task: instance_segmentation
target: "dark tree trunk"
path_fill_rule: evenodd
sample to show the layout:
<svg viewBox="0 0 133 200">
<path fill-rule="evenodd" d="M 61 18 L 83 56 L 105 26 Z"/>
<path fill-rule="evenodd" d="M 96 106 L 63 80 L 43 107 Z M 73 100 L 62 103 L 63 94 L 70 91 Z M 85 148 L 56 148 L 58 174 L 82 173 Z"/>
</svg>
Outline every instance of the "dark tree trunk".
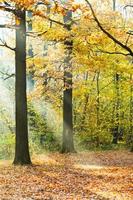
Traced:
<svg viewBox="0 0 133 200">
<path fill-rule="evenodd" d="M 97 71 L 96 82 L 96 88 L 97 92 L 96 107 L 96 116 L 97 130 L 99 130 L 100 126 L 99 128 L 100 124 L 100 89 L 99 84 L 100 70 Z M 97 132 L 97 136 L 96 140 L 97 144 L 97 148 L 100 144 L 100 138 L 98 133 L 100 132 Z"/>
<path fill-rule="evenodd" d="M 130 139 L 129 143 L 131 144 L 131 152 L 133 152 L 133 79 L 131 74 L 130 77 L 130 85 L 131 83 L 130 90 Z"/>
<path fill-rule="evenodd" d="M 131 83 L 130 90 L 130 132 L 133 133 L 133 82 L 132 84 L 133 80 L 132 75 L 130 75 L 130 85 Z"/>
<path fill-rule="evenodd" d="M 113 0 L 113 11 L 117 10 L 116 9 L 116 0 Z"/>
<path fill-rule="evenodd" d="M 100 112 L 99 114 L 100 110 L 100 94 L 99 81 L 100 71 L 97 72 L 96 81 L 96 85 L 97 95 L 96 104 L 97 118 L 97 127 L 99 127 L 100 123 Z"/>
<path fill-rule="evenodd" d="M 27 112 L 27 106 L 26 87 L 26 16 L 25 11 L 18 10 L 17 12 L 17 16 L 16 16 L 19 20 L 19 24 L 16 30 L 16 59 L 15 57 L 16 65 L 16 79 L 15 88 L 16 108 L 16 139 L 15 154 L 15 158 L 13 163 L 16 165 L 22 165 L 31 164 L 30 156 L 29 153 L 28 134 Z"/>
<path fill-rule="evenodd" d="M 29 11 L 27 13 L 28 19 L 29 17 L 28 22 L 28 30 L 29 32 L 32 31 L 32 16 L 33 18 L 32 13 L 33 12 Z"/>
<path fill-rule="evenodd" d="M 70 83 L 69 87 L 71 88 L 67 88 L 64 90 L 63 105 L 63 140 L 62 149 L 62 153 L 75 152 L 74 148 L 73 135 L 73 121 L 72 104 L 72 87 L 71 89 L 72 74 L 68 72 L 64 72 L 64 76 L 67 78 L 63 78 L 66 80 L 64 80 L 65 84 L 68 84 L 68 80 L 67 80 L 69 76 L 69 85 Z"/>
<path fill-rule="evenodd" d="M 120 98 L 119 83 L 120 77 L 118 73 L 116 73 L 115 76 L 115 80 L 116 94 L 115 109 L 115 117 L 114 124 L 115 122 L 113 129 L 113 139 L 112 143 L 115 144 L 119 143 L 118 142 L 119 134 L 119 119 L 120 115 L 119 117 L 120 102 Z"/>
<path fill-rule="evenodd" d="M 116 99 L 115 99 L 113 107 L 114 109 L 113 122 L 114 122 L 112 130 L 113 136 L 112 144 L 113 142 L 113 144 L 117 144 L 118 143 L 119 131 L 119 75 L 120 74 L 116 73 L 114 79 L 116 90 Z M 113 11 L 116 11 L 116 0 L 113 0 Z"/>
<path fill-rule="evenodd" d="M 64 84 L 63 101 L 63 136 L 62 149 L 61 151 L 62 153 L 75 152 L 74 146 L 73 135 L 73 114 L 72 97 L 72 71 L 71 58 L 72 54 L 73 42 L 70 37 L 70 40 L 68 40 L 65 42 L 66 50 L 66 56 L 64 66 L 65 64 L 64 71 Z M 64 22 L 66 23 L 66 27 L 69 32 L 71 29 L 71 25 L 67 25 L 68 21 L 70 22 L 72 17 L 72 12 L 70 11 L 71 12 L 67 12 L 67 14 L 64 18 Z"/>
</svg>

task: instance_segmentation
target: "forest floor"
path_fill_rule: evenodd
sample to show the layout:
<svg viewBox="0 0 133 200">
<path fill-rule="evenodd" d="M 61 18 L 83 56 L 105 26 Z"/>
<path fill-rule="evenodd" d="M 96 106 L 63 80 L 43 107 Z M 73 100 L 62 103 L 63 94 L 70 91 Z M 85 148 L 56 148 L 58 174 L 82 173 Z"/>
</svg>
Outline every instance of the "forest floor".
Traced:
<svg viewBox="0 0 133 200">
<path fill-rule="evenodd" d="M 125 151 L 107 151 L 105 152 L 86 152 L 75 154 L 67 155 L 63 155 L 56 153 L 45 154 L 45 155 L 34 156 L 33 162 L 33 166 L 28 166 L 20 167 L 12 166 L 10 161 L 0 161 L 0 200 L 67 200 L 133 200 L 133 154 L 129 152 Z"/>
</svg>

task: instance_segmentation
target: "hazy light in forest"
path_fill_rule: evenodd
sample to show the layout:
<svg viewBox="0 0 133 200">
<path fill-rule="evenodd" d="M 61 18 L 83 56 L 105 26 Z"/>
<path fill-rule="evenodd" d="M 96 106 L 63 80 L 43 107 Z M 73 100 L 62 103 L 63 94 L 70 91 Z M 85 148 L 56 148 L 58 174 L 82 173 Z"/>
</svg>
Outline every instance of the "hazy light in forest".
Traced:
<svg viewBox="0 0 133 200">
<path fill-rule="evenodd" d="M 55 130 L 59 130 L 60 126 L 61 128 L 62 120 L 62 116 L 59 115 L 59 113 L 57 113 L 51 104 L 45 101 L 37 100 L 39 101 L 33 101 L 32 104 L 33 105 L 35 110 L 39 113 L 41 114 L 41 116 L 45 118 L 47 123 L 48 127 L 55 131 Z"/>
</svg>

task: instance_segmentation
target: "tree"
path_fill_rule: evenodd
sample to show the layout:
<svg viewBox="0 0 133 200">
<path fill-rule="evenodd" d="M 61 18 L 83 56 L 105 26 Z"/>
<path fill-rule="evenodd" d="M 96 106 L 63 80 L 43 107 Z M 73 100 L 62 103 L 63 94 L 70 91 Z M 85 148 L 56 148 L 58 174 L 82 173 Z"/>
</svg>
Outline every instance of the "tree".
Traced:
<svg viewBox="0 0 133 200">
<path fill-rule="evenodd" d="M 116 96 L 115 94 L 114 107 L 114 114 L 115 114 L 114 118 L 114 122 L 112 130 L 114 131 L 112 131 L 113 133 L 113 138 L 112 143 L 117 144 L 118 142 L 119 137 L 120 133 L 120 114 L 119 116 L 120 110 L 120 89 L 119 87 L 120 77 L 119 73 L 116 72 L 114 76 L 114 80 L 115 92 Z M 116 0 L 113 0 L 113 11 L 116 11 Z"/>
<path fill-rule="evenodd" d="M 131 73 L 130 78 L 130 120 L 129 118 L 130 122 L 130 130 L 129 131 L 130 135 L 129 139 L 130 141 L 129 142 L 131 145 L 131 152 L 133 152 L 133 78 Z"/>
<path fill-rule="evenodd" d="M 14 164 L 19 164 L 23 165 L 27 164 L 31 164 L 31 162 L 29 152 L 28 133 L 27 113 L 27 106 L 26 87 L 26 14 L 25 10 L 22 10 L 18 9 L 17 11 L 16 9 L 16 14 L 17 22 L 19 19 L 19 24 L 16 30 L 16 55 L 15 59 L 16 63 L 15 67 L 16 69 L 16 85 L 15 89 L 16 107 L 16 140 L 15 153 Z"/>
<path fill-rule="evenodd" d="M 63 37 L 65 52 L 64 58 L 65 56 L 63 67 L 64 65 L 64 75 L 63 79 L 64 79 L 63 99 L 63 135 L 62 148 L 61 152 L 64 153 L 71 152 L 75 152 L 74 146 L 73 135 L 73 114 L 72 95 L 72 66 L 71 62 L 72 58 L 73 42 L 71 36 L 70 37 L 66 39 L 67 36 L 65 36 L 65 40 Z M 60 26 L 63 31 L 65 32 L 69 32 L 69 34 L 71 30 L 72 16 L 72 12 L 64 9 L 65 10 L 64 23 L 54 20 L 53 20 L 47 16 L 44 16 L 43 13 L 40 13 L 40 16 L 46 20 L 46 19 L 51 22 L 50 24 L 50 28 L 48 28 L 49 35 L 50 33 L 51 35 L 50 31 L 51 29 L 51 33 L 53 27 L 51 23 L 53 23 Z M 43 74 L 42 78 L 46 79 L 46 81 L 51 79 L 55 79 L 56 81 L 56 77 L 52 78 L 51 75 L 49 79 L 49 74 L 47 74 L 51 71 L 49 69 Z M 48 7 L 42 2 L 38 5 L 42 5 L 46 7 L 47 7 L 47 13 L 48 15 L 49 11 L 50 6 Z M 59 5 L 55 2 L 55 13 L 58 12 Z M 46 40 L 48 35 L 47 31 L 44 31 L 44 33 L 46 33 L 44 40 Z M 61 13 L 59 8 L 59 13 L 61 14 L 61 18 L 63 13 Z M 46 87 L 49 85 L 47 84 L 42 84 Z M 55 43 L 56 39 L 54 39 L 53 43 Z M 45 58 L 46 57 L 49 55 L 45 54 Z M 43 34 L 39 36 L 43 36 L 44 34 Z M 44 64 L 43 68 L 46 66 Z M 47 69 L 42 69 L 45 71 Z M 59 32 L 61 32 L 60 29 Z"/>
<path fill-rule="evenodd" d="M 0 7 L 0 9 L 2 9 L 15 15 L 16 20 L 16 24 L 15 29 L 16 27 L 16 46 L 14 50 L 15 50 L 15 73 L 16 77 L 15 90 L 15 108 L 16 128 L 16 135 L 15 152 L 15 156 L 13 164 L 17 165 L 18 164 L 23 165 L 27 164 L 31 164 L 31 162 L 29 152 L 28 133 L 27 112 L 27 107 L 26 86 L 26 12 L 21 3 L 21 6 L 20 6 L 16 4 L 15 6 L 9 3 L 5 2 L 3 2 L 3 3 Z M 11 49 L 11 48 L 6 45 L 7 47 Z M 6 26 L 7 25 L 3 26 L 6 27 Z"/>
<path fill-rule="evenodd" d="M 64 70 L 64 83 L 63 102 L 63 138 L 62 149 L 61 151 L 62 153 L 75 152 L 74 146 L 73 135 L 73 113 L 72 94 L 72 86 L 73 88 L 72 81 L 72 65 L 71 63 L 73 46 L 73 42 L 71 38 L 69 38 L 69 39 L 65 41 L 66 53 L 66 55 L 64 65 L 65 65 Z M 66 24 L 66 28 L 69 32 L 71 29 L 72 12 L 68 11 L 66 14 L 66 15 L 64 18 L 64 23 Z"/>
</svg>

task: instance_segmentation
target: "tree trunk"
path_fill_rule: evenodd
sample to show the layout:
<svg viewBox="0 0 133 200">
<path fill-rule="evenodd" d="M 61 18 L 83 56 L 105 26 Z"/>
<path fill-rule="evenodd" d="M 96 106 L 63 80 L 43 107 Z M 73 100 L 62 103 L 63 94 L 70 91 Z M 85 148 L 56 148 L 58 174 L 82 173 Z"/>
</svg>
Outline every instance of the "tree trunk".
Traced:
<svg viewBox="0 0 133 200">
<path fill-rule="evenodd" d="M 62 153 L 75 152 L 74 148 L 73 135 L 73 121 L 72 104 L 72 90 L 71 86 L 73 85 L 71 85 L 72 79 L 72 74 L 68 72 L 66 72 L 65 70 L 64 75 L 66 78 L 64 78 L 65 85 L 68 84 L 68 80 L 67 80 L 69 76 L 69 82 L 70 86 L 64 90 L 63 105 L 63 140 L 62 149 Z"/>
<path fill-rule="evenodd" d="M 97 72 L 96 83 L 97 95 L 96 104 L 97 118 L 97 127 L 99 127 L 100 123 L 100 112 L 99 114 L 100 108 L 100 94 L 99 81 L 100 71 Z"/>
<path fill-rule="evenodd" d="M 116 0 L 113 0 L 113 11 L 116 11 Z"/>
<path fill-rule="evenodd" d="M 130 85 L 131 83 L 130 90 L 130 140 L 131 148 L 131 152 L 133 152 L 133 82 L 132 73 L 130 76 L 130 83 L 131 81 Z"/>
<path fill-rule="evenodd" d="M 34 78 L 34 71 L 35 73 L 34 68 L 34 58 L 33 60 L 34 56 L 34 53 L 32 43 L 29 43 L 28 56 L 29 58 L 33 59 L 32 64 L 31 63 L 30 68 L 33 70 L 29 72 L 27 76 L 27 82 L 28 84 L 27 83 L 28 92 L 31 92 L 34 88 L 35 83 Z M 28 19 L 27 28 L 28 32 L 32 32 L 32 19 L 33 15 L 31 11 L 28 11 L 27 13 Z"/>
<path fill-rule="evenodd" d="M 73 135 L 73 114 L 72 97 L 72 71 L 71 58 L 72 54 L 73 42 L 70 37 L 70 39 L 65 42 L 66 50 L 66 56 L 64 66 L 65 64 L 64 71 L 64 84 L 63 101 L 63 136 L 62 149 L 61 151 L 62 153 L 75 152 L 74 146 Z M 71 29 L 71 25 L 67 25 L 67 22 L 70 22 L 72 17 L 72 12 L 70 11 L 69 10 L 64 18 L 64 23 L 66 23 L 66 27 L 69 32 Z"/>
<path fill-rule="evenodd" d="M 86 116 L 87 107 L 89 99 L 89 95 L 91 94 L 87 93 L 85 94 L 85 98 L 83 110 L 81 120 L 81 131 L 85 130 L 85 126 Z M 87 83 L 89 75 L 89 74 L 87 71 L 84 75 L 85 78 L 84 78 Z"/>
<path fill-rule="evenodd" d="M 113 120 L 114 122 L 112 130 L 113 136 L 112 144 L 113 142 L 113 144 L 117 144 L 118 140 L 119 132 L 119 112 L 118 114 L 119 110 L 118 112 L 119 108 L 119 75 L 120 74 L 116 73 L 114 79 L 115 79 L 114 83 L 115 81 L 116 93 L 116 99 L 114 103 L 114 111 L 115 119 Z M 113 11 L 116 11 L 116 0 L 113 0 Z M 114 119 L 114 116 L 113 117 Z"/>
<path fill-rule="evenodd" d="M 113 129 L 113 139 L 112 143 L 115 144 L 119 143 L 118 142 L 119 134 L 119 119 L 120 115 L 119 117 L 120 102 L 120 96 L 119 85 L 119 81 L 120 77 L 118 73 L 116 73 L 115 76 L 115 80 L 116 94 L 115 110 L 115 117 L 114 124 L 115 122 Z"/>
<path fill-rule="evenodd" d="M 15 158 L 13 163 L 16 165 L 22 165 L 31 164 L 30 156 L 29 153 L 28 134 L 27 112 L 27 106 L 26 87 L 26 16 L 25 11 L 18 10 L 17 13 L 17 22 L 19 19 L 19 24 L 16 30 L 16 55 L 15 59 L 16 63 L 16 79 L 15 88 L 16 108 L 16 139 L 15 154 Z"/>
<path fill-rule="evenodd" d="M 100 89 L 99 84 L 100 70 L 97 71 L 96 82 L 96 88 L 97 92 L 96 107 L 96 121 L 97 125 L 96 123 L 97 127 L 97 136 L 96 140 L 97 144 L 97 148 L 100 144 L 100 142 L 99 131 L 98 131 L 100 127 L 99 128 L 100 124 Z"/>
</svg>

